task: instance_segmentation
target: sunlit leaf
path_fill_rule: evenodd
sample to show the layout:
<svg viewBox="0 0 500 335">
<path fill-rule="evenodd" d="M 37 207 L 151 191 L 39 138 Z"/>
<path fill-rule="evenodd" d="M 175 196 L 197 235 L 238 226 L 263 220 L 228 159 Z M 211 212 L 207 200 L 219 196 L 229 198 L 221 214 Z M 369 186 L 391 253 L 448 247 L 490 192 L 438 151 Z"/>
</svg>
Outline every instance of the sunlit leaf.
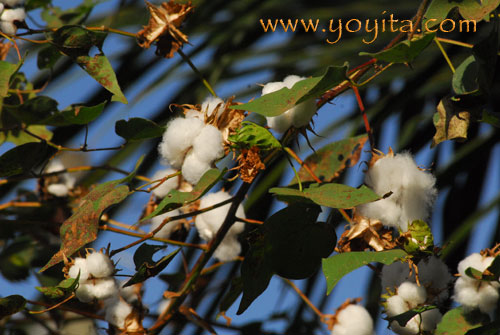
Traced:
<svg viewBox="0 0 500 335">
<path fill-rule="evenodd" d="M 460 13 L 465 19 L 479 21 L 483 20 L 489 21 L 489 13 L 495 9 L 500 4 L 500 0 L 483 0 L 479 1 L 475 0 L 452 1 L 444 0 L 433 0 L 430 4 L 424 16 L 424 25 L 431 27 L 438 24 L 445 19 L 451 10 L 458 7 Z M 471 31 L 473 22 L 469 22 Z"/>
<path fill-rule="evenodd" d="M 229 136 L 228 140 L 235 146 L 241 148 L 250 148 L 256 146 L 263 150 L 267 150 L 275 148 L 281 148 L 280 142 L 273 136 L 269 130 L 252 122 L 244 121 L 241 127 L 236 134 Z"/>
<path fill-rule="evenodd" d="M 51 299 L 59 299 L 64 298 L 68 296 L 76 290 L 79 282 L 80 272 L 76 278 L 71 278 L 65 279 L 55 286 L 49 287 L 37 287 L 35 288 L 47 297 Z"/>
<path fill-rule="evenodd" d="M 376 53 L 360 52 L 359 55 L 362 56 L 368 56 L 378 59 L 376 60 L 384 61 L 390 63 L 407 63 L 411 62 L 431 43 L 435 36 L 435 32 L 430 34 L 423 35 L 420 37 L 416 38 L 411 41 L 405 39 L 404 41 L 398 43 L 392 47 L 386 50 L 381 51 Z"/>
<path fill-rule="evenodd" d="M 462 335 L 467 333 L 467 331 L 481 326 L 481 320 L 476 316 L 470 314 L 468 315 L 464 314 L 462 307 L 458 307 L 450 310 L 445 313 L 441 321 L 437 326 L 435 333 L 437 335 Z"/>
</svg>

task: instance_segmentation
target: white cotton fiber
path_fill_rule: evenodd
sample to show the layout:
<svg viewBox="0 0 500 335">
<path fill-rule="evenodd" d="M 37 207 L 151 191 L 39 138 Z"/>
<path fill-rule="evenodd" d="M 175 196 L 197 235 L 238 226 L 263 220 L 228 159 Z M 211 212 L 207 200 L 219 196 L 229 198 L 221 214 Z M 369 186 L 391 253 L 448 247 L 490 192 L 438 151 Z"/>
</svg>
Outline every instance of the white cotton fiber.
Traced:
<svg viewBox="0 0 500 335">
<path fill-rule="evenodd" d="M 403 231 L 407 231 L 409 222 L 416 220 L 426 220 L 429 216 L 430 209 L 435 199 L 437 192 L 435 188 L 435 179 L 433 175 L 427 172 L 419 170 L 412 157 L 409 153 L 401 153 L 394 156 L 386 156 L 378 160 L 367 172 L 365 178 L 365 183 L 381 196 L 391 192 L 393 192 L 388 198 L 359 206 L 357 208 L 358 213 L 367 217 L 381 220 L 383 224 L 387 226 L 398 227 Z"/>
<path fill-rule="evenodd" d="M 92 283 L 86 282 L 80 282 L 75 294 L 78 300 L 85 303 L 91 302 L 95 298 L 93 290 L 94 285 Z"/>
<path fill-rule="evenodd" d="M 483 256 L 482 256 L 478 253 L 473 253 L 458 263 L 458 271 L 461 276 L 467 279 L 475 280 L 466 275 L 465 271 L 470 267 L 482 272 L 488 267 L 487 262 L 483 262 Z"/>
<path fill-rule="evenodd" d="M 57 183 L 55 184 L 51 184 L 47 186 L 47 192 L 57 197 L 65 197 L 69 194 L 69 190 L 67 186 L 65 184 Z"/>
<path fill-rule="evenodd" d="M 108 256 L 100 252 L 94 252 L 87 255 L 87 267 L 89 272 L 93 277 L 98 278 L 103 278 L 111 276 L 115 270 L 114 266 L 112 262 Z"/>
<path fill-rule="evenodd" d="M 410 281 L 405 281 L 398 287 L 397 294 L 399 296 L 407 302 L 410 308 L 414 308 L 419 305 L 424 303 L 427 298 L 427 294 L 425 289 L 423 286 L 419 286 L 415 283 L 409 282 Z"/>
<path fill-rule="evenodd" d="M 269 127 L 278 132 L 282 133 L 292 126 L 292 122 L 293 114 L 292 110 L 289 110 L 284 113 L 278 116 L 274 117 L 266 117 L 267 121 Z M 282 82 L 270 82 L 263 86 L 262 95 L 265 95 L 279 90 L 287 86 Z"/>
<path fill-rule="evenodd" d="M 79 282 L 83 282 L 88 279 L 89 275 L 87 264 L 87 260 L 84 258 L 78 257 L 74 259 L 74 264 L 69 268 L 68 272 L 68 276 L 71 278 L 75 278 L 79 275 L 77 274 L 80 273 L 79 280 Z"/>
<path fill-rule="evenodd" d="M 483 283 L 479 290 L 479 301 L 478 308 L 484 313 L 488 313 L 492 311 L 496 308 L 499 297 L 498 286 L 499 284 L 496 282 L 491 282 L 489 283 Z"/>
<path fill-rule="evenodd" d="M 271 82 L 266 84 L 265 84 L 262 89 L 262 95 L 265 95 L 279 90 L 287 86 L 282 82 Z"/>
<path fill-rule="evenodd" d="M 393 321 L 389 327 L 397 334 L 404 335 L 415 335 L 420 333 L 420 330 L 425 331 L 433 331 L 441 320 L 442 316 L 438 309 L 434 309 L 423 312 L 421 315 L 417 315 L 408 321 L 405 327 L 401 327 L 397 321 Z"/>
<path fill-rule="evenodd" d="M 151 219 L 151 231 L 152 231 L 159 227 L 165 218 L 170 217 L 180 215 L 180 211 L 177 209 L 170 211 L 161 215 L 156 216 Z M 160 238 L 169 239 L 172 232 L 177 226 L 179 223 L 178 219 L 175 221 L 171 221 L 164 225 L 162 229 L 155 234 L 155 237 Z"/>
<path fill-rule="evenodd" d="M 307 126 L 317 111 L 315 103 L 315 99 L 310 99 L 295 106 L 289 110 L 291 115 L 292 125 L 297 128 Z M 285 86 L 290 89 L 297 83 L 297 82 L 307 78 L 294 75 L 288 75 L 283 81 Z"/>
<path fill-rule="evenodd" d="M 389 290 L 394 292 L 399 285 L 408 279 L 409 275 L 409 268 L 407 263 L 399 262 L 395 262 L 389 265 L 383 265 L 381 273 L 381 283 L 383 291 L 387 290 L 388 287 Z"/>
<path fill-rule="evenodd" d="M 240 254 L 241 250 L 241 246 L 235 235 L 229 233 L 222 241 L 219 246 L 215 249 L 213 256 L 217 259 L 222 262 L 227 262 L 232 260 L 236 258 Z"/>
<path fill-rule="evenodd" d="M 114 298 L 106 302 L 105 309 L 105 320 L 111 324 L 121 329 L 125 328 L 125 321 L 128 316 L 132 313 L 132 307 L 126 302 L 118 298 Z"/>
<path fill-rule="evenodd" d="M 397 295 L 393 295 L 386 300 L 386 307 L 385 309 L 387 316 L 392 317 L 403 313 L 409 310 L 409 307 L 406 302 L 401 296 Z"/>
<path fill-rule="evenodd" d="M 211 125 L 205 125 L 193 142 L 193 153 L 201 160 L 210 163 L 224 156 L 224 150 L 222 133 L 215 127 Z"/>
<path fill-rule="evenodd" d="M 181 167 L 186 153 L 191 146 L 195 138 L 204 126 L 204 122 L 197 118 L 177 118 L 169 122 L 167 129 L 163 135 L 162 141 L 158 148 L 160 156 L 169 164 L 176 169 L 180 169 Z"/>
<path fill-rule="evenodd" d="M 482 282 L 471 278 L 467 278 L 464 276 L 460 276 L 455 283 L 453 300 L 470 310 L 478 308 L 482 313 L 488 313 L 495 309 L 499 296 L 498 290 L 499 284 L 495 282 Z"/>
<path fill-rule="evenodd" d="M 212 239 L 222 224 L 230 207 L 230 203 L 225 205 L 201 214 L 197 215 L 195 222 L 195 225 L 199 233 L 200 237 L 206 241 L 208 241 Z M 221 191 L 214 193 L 210 193 L 202 198 L 200 204 L 200 209 L 202 209 L 214 205 L 231 198 L 231 196 L 226 192 Z M 244 228 L 244 224 L 241 222 L 235 222 L 232 226 L 227 235 L 236 235 L 242 232 Z M 245 214 L 241 203 L 236 212 L 236 217 L 245 218 Z"/>
<path fill-rule="evenodd" d="M 186 118 L 196 118 L 201 120 L 204 121 L 204 117 L 203 113 L 201 113 L 197 110 L 191 109 L 184 111 L 185 117 Z"/>
<path fill-rule="evenodd" d="M 0 14 L 2 12 L 4 8 L 4 4 L 0 2 Z"/>
<path fill-rule="evenodd" d="M 116 283 L 115 279 L 111 277 L 106 277 L 108 278 L 95 279 L 87 281 L 92 283 L 94 285 L 89 286 L 89 288 L 96 299 L 103 300 L 117 295 L 119 291 Z"/>
<path fill-rule="evenodd" d="M 26 18 L 26 14 L 24 9 L 22 8 L 18 8 L 14 9 L 4 9 L 0 16 L 0 20 L 6 22 L 22 21 Z"/>
<path fill-rule="evenodd" d="M 76 177 L 69 173 L 63 173 L 57 175 L 60 181 L 61 182 L 51 184 L 47 186 L 47 190 L 49 193 L 59 197 L 63 197 L 67 196 L 70 190 L 73 189 L 76 182 Z M 57 158 L 50 161 L 45 170 L 46 173 L 58 172 L 67 169 L 63 163 L 60 159 Z"/>
<path fill-rule="evenodd" d="M 4 33 L 8 35 L 15 35 L 17 28 L 12 22 L 8 21 L 0 21 L 0 30 Z"/>
<path fill-rule="evenodd" d="M 448 266 L 440 259 L 433 255 L 426 260 L 422 260 L 418 262 L 419 276 L 419 280 L 425 287 L 429 287 L 436 296 L 436 300 L 431 303 L 441 302 L 448 298 L 449 295 L 448 288 L 453 279 L 453 277 L 450 273 Z"/>
<path fill-rule="evenodd" d="M 132 285 L 125 287 L 123 287 L 124 284 L 128 282 L 128 280 L 124 280 L 119 283 L 118 287 L 120 296 L 126 301 L 126 302 L 131 303 L 138 300 L 138 296 L 136 292 L 136 285 Z"/>
<path fill-rule="evenodd" d="M 337 315 L 337 322 L 334 326 L 332 330 L 332 335 L 373 335 L 374 333 L 373 325 L 373 321 L 370 315 L 367 310 L 363 307 L 358 305 L 353 305 L 351 304 L 345 308 L 340 311 Z"/>
<path fill-rule="evenodd" d="M 1 0 L 1 3 L 11 7 L 13 7 L 21 4 L 25 1 L 23 0 Z"/>
<path fill-rule="evenodd" d="M 215 97 L 210 96 L 202 102 L 201 109 L 201 111 L 207 115 L 207 116 L 211 116 L 213 113 L 216 108 L 217 110 L 217 116 L 220 116 L 224 110 L 224 102 L 222 99 Z"/>
<path fill-rule="evenodd" d="M 193 185 L 197 184 L 199 180 L 203 175 L 206 172 L 211 168 L 211 164 L 208 162 L 199 158 L 192 149 L 186 156 L 181 170 L 183 178 L 188 182 Z"/>
<path fill-rule="evenodd" d="M 302 80 L 306 78 L 295 75 L 290 75 L 286 77 L 285 77 L 283 81 L 283 83 L 287 88 L 291 89 L 297 82 Z"/>
<path fill-rule="evenodd" d="M 153 190 L 154 195 L 159 198 L 163 198 L 173 189 L 177 189 L 179 186 L 179 179 L 177 176 L 170 178 L 165 181 L 158 187 Z M 168 168 L 169 169 L 159 170 L 153 175 L 151 179 L 156 180 L 161 179 L 178 171 L 174 170 L 174 169 Z M 158 184 L 153 184 L 156 185 Z"/>
</svg>

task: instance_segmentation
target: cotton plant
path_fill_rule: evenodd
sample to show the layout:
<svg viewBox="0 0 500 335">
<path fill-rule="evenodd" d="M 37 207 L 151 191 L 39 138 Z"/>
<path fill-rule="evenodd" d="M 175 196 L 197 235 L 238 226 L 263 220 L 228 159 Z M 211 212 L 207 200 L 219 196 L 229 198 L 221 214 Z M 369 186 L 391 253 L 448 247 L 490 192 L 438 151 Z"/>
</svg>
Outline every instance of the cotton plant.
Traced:
<svg viewBox="0 0 500 335">
<path fill-rule="evenodd" d="M 299 128 L 308 126 L 312 118 L 316 113 L 317 110 L 314 99 L 309 99 L 304 101 L 281 114 L 274 117 L 266 117 L 268 126 L 279 133 L 283 133 L 292 126 Z M 294 75 L 286 76 L 282 82 L 271 82 L 264 85 L 262 89 L 262 96 L 278 91 L 286 87 L 286 88 L 290 89 L 298 82 L 307 78 Z"/>
<path fill-rule="evenodd" d="M 0 3 L 0 31 L 5 34 L 10 35 L 15 35 L 18 28 L 16 23 L 24 21 L 26 17 L 26 13 L 24 8 L 22 6 L 23 1 L 15 0 L 2 0 Z"/>
<path fill-rule="evenodd" d="M 334 317 L 334 323 L 331 335 L 349 335 L 353 334 L 360 335 L 374 335 L 374 323 L 372 318 L 366 309 L 362 306 L 353 304 L 350 304 L 345 307 L 340 307 Z"/>
</svg>

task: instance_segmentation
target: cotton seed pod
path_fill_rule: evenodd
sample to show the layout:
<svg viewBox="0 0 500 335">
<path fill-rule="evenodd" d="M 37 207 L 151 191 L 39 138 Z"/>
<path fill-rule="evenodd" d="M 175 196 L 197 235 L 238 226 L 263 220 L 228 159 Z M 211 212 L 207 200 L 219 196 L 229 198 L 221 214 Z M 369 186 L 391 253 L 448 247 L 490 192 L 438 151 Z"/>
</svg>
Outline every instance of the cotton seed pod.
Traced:
<svg viewBox="0 0 500 335">
<path fill-rule="evenodd" d="M 89 276 L 88 266 L 87 265 L 87 260 L 84 258 L 78 257 L 74 259 L 73 264 L 69 269 L 68 272 L 68 276 L 71 278 L 76 278 L 80 273 L 79 279 L 79 283 L 83 282 L 87 280 Z"/>
<path fill-rule="evenodd" d="M 113 263 L 108 256 L 100 252 L 94 252 L 87 255 L 86 260 L 87 258 L 87 267 L 90 274 L 95 278 L 103 278 L 111 276 L 115 272 L 115 268 Z"/>
<path fill-rule="evenodd" d="M 373 321 L 370 315 L 366 309 L 362 306 L 356 305 L 351 304 L 339 312 L 336 317 L 338 322 L 333 327 L 331 335 L 373 335 L 374 333 L 373 325 Z"/>
</svg>

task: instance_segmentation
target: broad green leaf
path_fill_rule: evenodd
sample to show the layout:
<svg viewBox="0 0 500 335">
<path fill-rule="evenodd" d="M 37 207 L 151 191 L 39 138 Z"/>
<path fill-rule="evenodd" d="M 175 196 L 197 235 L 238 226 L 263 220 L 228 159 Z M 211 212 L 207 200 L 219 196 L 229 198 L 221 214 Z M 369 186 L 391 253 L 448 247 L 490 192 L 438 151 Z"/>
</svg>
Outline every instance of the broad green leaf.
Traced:
<svg viewBox="0 0 500 335">
<path fill-rule="evenodd" d="M 53 68 L 59 59 L 63 56 L 56 47 L 52 45 L 49 45 L 39 50 L 37 60 L 37 65 L 40 70 Z"/>
<path fill-rule="evenodd" d="M 142 161 L 142 156 L 137 163 L 133 172 L 126 177 L 118 180 L 110 181 L 99 185 L 84 197 L 82 199 L 78 208 L 74 211 L 73 215 L 62 224 L 60 229 L 61 243 L 60 249 L 39 272 L 42 272 L 60 262 L 66 257 L 69 257 L 88 243 L 93 242 L 97 237 L 99 220 L 103 212 L 109 207 L 119 203 L 125 199 L 129 193 L 129 187 L 125 185 L 117 186 L 121 183 L 127 183 L 134 177 Z"/>
<path fill-rule="evenodd" d="M 103 103 L 93 106 L 72 105 L 63 110 L 42 121 L 44 125 L 45 124 L 55 126 L 82 125 L 88 124 L 97 118 L 102 112 L 106 106 L 106 102 Z"/>
<path fill-rule="evenodd" d="M 361 135 L 356 137 L 348 138 L 343 140 L 328 144 L 306 158 L 304 162 L 322 182 L 330 182 L 337 178 L 344 169 L 355 165 L 359 159 L 363 147 L 368 139 L 368 135 Z M 302 166 L 298 173 L 301 182 L 312 182 L 314 180 L 306 170 Z M 295 184 L 297 183 L 296 178 L 294 178 L 291 183 Z"/>
<path fill-rule="evenodd" d="M 24 103 L 16 108 L 8 108 L 8 111 L 14 116 L 24 123 L 27 124 L 43 124 L 44 120 L 58 113 L 58 102 L 50 97 L 44 96 L 38 96 L 24 102 Z"/>
<path fill-rule="evenodd" d="M 462 335 L 467 333 L 467 331 L 481 326 L 480 320 L 473 320 L 472 315 L 465 316 L 462 307 L 451 309 L 451 310 L 445 313 L 441 321 L 437 326 L 435 333 L 435 335 Z"/>
<path fill-rule="evenodd" d="M 151 277 L 153 277 L 160 273 L 173 259 L 176 255 L 181 249 L 180 248 L 166 256 L 162 257 L 159 261 L 151 263 L 149 261 L 142 263 L 137 270 L 137 271 L 129 281 L 122 286 L 125 287 L 140 283 Z"/>
<path fill-rule="evenodd" d="M 20 145 L 33 142 L 40 142 L 41 140 L 30 135 L 23 131 L 17 130 L 11 130 L 0 133 L 0 144 L 6 142 L 10 142 L 16 145 Z M 32 125 L 25 128 L 30 132 L 38 136 L 47 141 L 49 141 L 52 139 L 53 133 L 46 128 L 45 126 L 41 125 Z"/>
<path fill-rule="evenodd" d="M 30 275 L 30 272 L 32 267 L 32 263 L 37 255 L 36 243 L 30 236 L 22 235 L 5 245 L 4 245 L 0 253 L 0 271 L 2 276 L 6 279 L 12 281 L 18 281 L 27 279 Z"/>
<path fill-rule="evenodd" d="M 481 280 L 482 278 L 482 272 L 474 268 L 470 267 L 469 267 L 465 270 L 465 274 L 471 278 L 478 280 Z"/>
<path fill-rule="evenodd" d="M 78 274 L 76 278 L 71 278 L 65 279 L 55 286 L 49 287 L 36 287 L 36 289 L 46 296 L 51 299 L 59 299 L 64 298 L 68 296 L 75 291 L 78 285 L 79 281 L 80 274 Z"/>
<path fill-rule="evenodd" d="M 473 55 L 471 55 L 462 62 L 456 69 L 453 75 L 452 84 L 453 89 L 456 94 L 462 95 L 474 93 L 479 90 L 478 75 L 478 65 Z"/>
<path fill-rule="evenodd" d="M 26 299 L 23 297 L 19 295 L 9 295 L 9 296 L 2 298 L 0 298 L 0 320 L 7 316 L 12 315 L 24 309 L 26 303 Z"/>
<path fill-rule="evenodd" d="M 9 84 L 11 76 L 17 71 L 19 65 L 18 64 L 14 64 L 4 61 L 0 61 L 0 99 L 7 96 L 8 94 Z"/>
<path fill-rule="evenodd" d="M 167 246 L 165 245 L 151 245 L 146 243 L 142 243 L 138 248 L 134 254 L 133 258 L 135 266 L 137 271 L 143 263 L 146 263 L 150 265 L 154 263 L 154 262 L 152 258 L 155 253 L 160 250 L 167 248 Z"/>
<path fill-rule="evenodd" d="M 241 148 L 259 147 L 260 149 L 267 150 L 275 148 L 281 148 L 280 142 L 273 136 L 269 130 L 252 122 L 243 121 L 241 127 L 236 134 L 229 136 L 228 140 L 233 143 L 234 146 Z"/>
<path fill-rule="evenodd" d="M 467 139 L 467 134 L 470 121 L 470 112 L 459 107 L 457 103 L 453 101 L 448 97 L 444 97 L 439 103 L 437 107 L 437 113 L 434 114 L 433 121 L 436 131 L 432 141 L 431 148 L 444 141 L 452 139 L 459 141 L 463 141 Z"/>
<path fill-rule="evenodd" d="M 498 335 L 500 332 L 500 321 L 494 321 L 494 322 L 472 329 L 468 330 L 465 334 L 466 335 Z"/>
<path fill-rule="evenodd" d="M 53 32 L 46 33 L 47 39 L 62 53 L 70 57 L 74 61 L 91 76 L 106 89 L 113 94 L 112 101 L 118 101 L 126 104 L 127 101 L 118 84 L 116 76 L 108 60 L 102 51 L 102 46 L 106 37 L 105 33 L 91 31 L 79 26 L 64 26 Z M 94 56 L 89 56 L 89 51 L 94 46 L 98 48 L 101 53 Z"/>
<path fill-rule="evenodd" d="M 84 0 L 83 3 L 76 7 L 63 10 L 59 7 L 53 6 L 47 7 L 42 11 L 41 16 L 44 21 L 47 22 L 48 28 L 58 28 L 65 25 L 81 24 L 90 14 L 93 8 L 100 0 Z M 44 0 L 34 0 L 43 4 L 47 1 Z"/>
<path fill-rule="evenodd" d="M 34 143 L 27 143 L 16 147 L 4 153 L 0 158 L 0 177 L 7 177 L 30 172 L 35 167 L 41 164 L 56 152 L 57 150 L 43 142 L 36 142 Z"/>
<path fill-rule="evenodd" d="M 390 63 L 407 63 L 411 62 L 431 43 L 435 36 L 435 32 L 430 34 L 426 34 L 419 37 L 415 38 L 411 41 L 407 40 L 400 42 L 388 49 L 376 53 L 362 52 L 359 53 L 360 56 L 368 56 L 378 59 L 376 60 L 384 61 Z"/>
<path fill-rule="evenodd" d="M 183 206 L 199 199 L 206 193 L 222 178 L 226 171 L 227 170 L 220 171 L 217 169 L 211 169 L 204 174 L 191 192 L 183 192 L 176 190 L 171 190 L 152 213 L 141 220 L 144 221 L 172 210 Z"/>
<path fill-rule="evenodd" d="M 398 315 L 392 317 L 388 317 L 387 320 L 390 324 L 394 321 L 398 322 L 401 327 L 405 327 L 406 325 L 413 317 L 422 313 L 429 310 L 435 309 L 438 307 L 434 306 L 421 306 L 423 307 L 418 307 L 410 310 Z"/>
<path fill-rule="evenodd" d="M 128 120 L 120 120 L 116 122 L 115 127 L 115 132 L 126 140 L 129 141 L 136 141 L 160 137 L 164 134 L 165 128 L 158 125 L 154 122 L 150 120 L 142 118 L 132 118 Z"/>
<path fill-rule="evenodd" d="M 236 277 L 231 281 L 231 285 L 228 291 L 222 299 L 219 306 L 219 310 L 220 312 L 224 312 L 228 310 L 242 293 L 243 291 L 243 282 L 242 277 Z"/>
<path fill-rule="evenodd" d="M 344 208 L 342 209 L 352 208 L 359 205 L 380 199 L 381 198 L 369 188 L 364 185 L 357 189 L 343 184 L 326 183 L 324 184 L 312 184 L 307 188 L 305 188 L 302 192 L 293 188 L 272 188 L 268 191 L 277 195 L 281 199 L 285 201 L 300 201 L 309 200 L 319 205 L 335 208 Z"/>
<path fill-rule="evenodd" d="M 374 252 L 369 251 L 359 252 L 349 252 L 337 254 L 333 256 L 323 260 L 323 270 L 327 283 L 327 294 L 329 294 L 341 278 L 347 274 L 358 268 L 373 262 L 377 262 L 389 265 L 398 260 L 403 258 L 407 255 L 406 252 L 400 249 L 395 249 L 393 250 Z"/>
<path fill-rule="evenodd" d="M 424 16 L 423 25 L 426 27 L 430 28 L 438 24 L 443 21 L 451 10 L 458 7 L 460 13 L 464 19 L 469 20 L 481 21 L 482 20 L 489 21 L 489 13 L 493 11 L 500 4 L 500 0 L 480 0 L 482 1 L 474 0 L 452 1 L 444 0 L 433 0 L 430 4 Z M 466 32 L 473 32 L 473 23 L 469 21 L 470 27 L 466 29 L 466 22 L 461 23 L 457 19 L 455 23 L 457 25 L 462 25 L 462 30 Z"/>
<path fill-rule="evenodd" d="M 343 66 L 332 66 L 327 69 L 323 76 L 310 78 L 299 81 L 290 89 L 285 88 L 263 96 L 255 100 L 245 104 L 231 106 L 230 108 L 242 110 L 246 110 L 270 117 L 280 115 L 294 106 L 309 99 L 315 98 L 347 79 L 346 74 L 348 68 L 347 64 Z"/>
</svg>

